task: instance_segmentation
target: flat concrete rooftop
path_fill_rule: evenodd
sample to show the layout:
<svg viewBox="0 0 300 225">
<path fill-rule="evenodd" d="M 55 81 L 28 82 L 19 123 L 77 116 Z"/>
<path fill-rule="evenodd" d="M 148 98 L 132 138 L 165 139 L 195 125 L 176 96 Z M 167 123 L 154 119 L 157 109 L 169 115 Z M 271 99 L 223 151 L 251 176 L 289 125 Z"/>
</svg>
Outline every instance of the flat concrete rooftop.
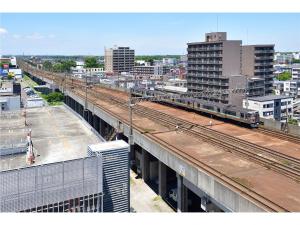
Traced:
<svg viewBox="0 0 300 225">
<path fill-rule="evenodd" d="M 60 106 L 27 109 L 26 112 L 28 126 L 25 127 L 24 118 L 21 113 L 13 115 L 13 118 L 1 118 L 0 129 L 0 144 L 6 144 L 8 140 L 13 140 L 14 143 L 21 139 L 25 139 L 27 134 L 28 129 L 32 129 L 32 138 L 35 156 L 36 156 L 35 163 L 32 165 L 37 165 L 79 158 L 87 156 L 87 146 L 91 144 L 96 144 L 102 141 L 90 130 L 90 127 L 65 106 Z M 0 158 L 0 171 L 20 168 L 29 166 L 26 161 L 26 154 L 16 154 L 18 155 L 2 156 Z"/>
</svg>

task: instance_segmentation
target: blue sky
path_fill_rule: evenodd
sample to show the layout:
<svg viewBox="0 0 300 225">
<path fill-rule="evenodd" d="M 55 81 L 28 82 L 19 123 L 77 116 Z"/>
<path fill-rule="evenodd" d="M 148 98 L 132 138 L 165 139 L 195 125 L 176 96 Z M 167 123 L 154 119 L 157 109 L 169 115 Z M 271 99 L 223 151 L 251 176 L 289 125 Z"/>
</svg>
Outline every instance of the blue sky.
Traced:
<svg viewBox="0 0 300 225">
<path fill-rule="evenodd" d="M 245 14 L 229 13 L 225 14 L 201 13 L 152 13 L 141 13 L 137 14 L 131 13 L 99 13 L 95 14 L 79 13 L 43 13 L 2 14 L 0 16 L 0 54 L 45 54 L 60 54 L 72 55 L 76 54 L 95 55 L 104 55 L 104 47 L 110 47 L 114 45 L 123 46 L 129 46 L 136 50 L 136 55 L 151 54 L 186 54 L 186 42 L 203 41 L 205 32 L 217 31 L 226 31 L 229 39 L 243 40 L 243 44 L 275 44 L 276 51 L 300 51 L 300 31 L 299 26 L 300 14 L 267 13 L 263 14 Z"/>
</svg>

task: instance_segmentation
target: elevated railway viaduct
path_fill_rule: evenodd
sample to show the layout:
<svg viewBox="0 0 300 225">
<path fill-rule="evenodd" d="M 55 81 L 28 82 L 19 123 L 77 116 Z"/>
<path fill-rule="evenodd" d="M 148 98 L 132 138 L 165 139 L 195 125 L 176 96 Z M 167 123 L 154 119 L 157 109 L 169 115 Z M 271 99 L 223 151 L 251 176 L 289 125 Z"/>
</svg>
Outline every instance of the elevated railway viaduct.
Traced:
<svg viewBox="0 0 300 225">
<path fill-rule="evenodd" d="M 299 144 L 295 142 L 290 144 L 295 148 L 293 154 L 280 154 L 276 151 L 269 151 L 261 146 L 254 145 L 246 141 L 239 141 L 232 136 L 225 135 L 220 132 L 215 132 L 204 126 L 198 126 L 192 127 L 191 123 L 167 114 L 167 109 L 163 112 L 154 109 L 153 104 L 149 108 L 143 106 L 136 107 L 133 114 L 133 144 L 131 152 L 133 167 L 136 171 L 141 173 L 141 177 L 164 199 L 170 203 L 178 211 L 222 211 L 245 212 L 282 211 L 300 211 L 300 177 Z M 109 137 L 113 132 L 117 132 L 119 137 L 127 140 L 130 134 L 127 98 L 127 94 L 105 87 L 95 85 L 86 91 L 84 82 L 53 74 L 30 67 L 25 62 L 20 62 L 21 68 L 37 79 L 56 86 L 65 93 L 65 103 L 91 124 L 100 135 Z"/>
</svg>

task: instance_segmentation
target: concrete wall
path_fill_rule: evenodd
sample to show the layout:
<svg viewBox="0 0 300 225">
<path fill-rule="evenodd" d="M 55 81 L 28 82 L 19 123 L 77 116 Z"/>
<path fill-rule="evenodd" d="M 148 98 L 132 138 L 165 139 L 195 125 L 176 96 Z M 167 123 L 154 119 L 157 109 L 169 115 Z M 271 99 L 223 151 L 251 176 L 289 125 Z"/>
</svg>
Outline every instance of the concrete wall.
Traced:
<svg viewBox="0 0 300 225">
<path fill-rule="evenodd" d="M 242 74 L 250 76 L 254 76 L 254 46 L 242 46 Z"/>
<path fill-rule="evenodd" d="M 223 44 L 223 65 L 222 70 L 223 68 L 222 74 L 227 77 L 232 75 L 236 75 L 241 73 L 241 46 L 242 42 L 240 41 L 224 41 Z"/>
<path fill-rule="evenodd" d="M 263 127 L 267 129 L 275 130 L 277 131 L 281 131 L 281 126 L 282 126 L 280 121 L 277 121 L 272 119 L 268 119 L 260 118 L 260 120 L 264 123 Z M 288 127 L 288 133 L 293 135 L 298 136 L 300 137 L 300 126 L 293 125 L 289 124 Z"/>
</svg>

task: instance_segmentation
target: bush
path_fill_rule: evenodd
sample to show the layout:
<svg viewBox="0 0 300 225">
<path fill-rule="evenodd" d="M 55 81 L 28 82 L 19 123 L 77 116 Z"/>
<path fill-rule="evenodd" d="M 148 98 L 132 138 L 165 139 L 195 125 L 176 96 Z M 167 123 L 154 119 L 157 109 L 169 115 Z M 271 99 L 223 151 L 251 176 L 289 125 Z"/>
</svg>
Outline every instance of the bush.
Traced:
<svg viewBox="0 0 300 225">
<path fill-rule="evenodd" d="M 292 78 L 292 74 L 289 72 L 284 72 L 280 74 L 279 73 L 278 80 L 283 81 L 290 80 Z"/>
<path fill-rule="evenodd" d="M 64 95 L 62 93 L 58 92 L 55 92 L 51 93 L 45 96 L 45 99 L 50 103 L 56 102 L 60 102 L 63 101 L 64 97 Z"/>
<path fill-rule="evenodd" d="M 298 125 L 298 121 L 295 119 L 291 119 L 291 117 L 288 121 L 289 124 L 294 125 Z"/>
</svg>

